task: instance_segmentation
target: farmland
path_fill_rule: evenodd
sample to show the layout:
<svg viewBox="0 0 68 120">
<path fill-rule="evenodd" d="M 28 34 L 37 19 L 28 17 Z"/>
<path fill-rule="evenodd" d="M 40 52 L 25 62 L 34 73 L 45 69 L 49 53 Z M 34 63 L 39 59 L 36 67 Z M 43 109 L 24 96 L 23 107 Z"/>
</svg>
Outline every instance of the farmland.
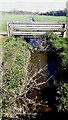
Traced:
<svg viewBox="0 0 68 120">
<path fill-rule="evenodd" d="M 62 16 L 48 16 L 34 15 L 25 15 L 19 14 L 21 15 L 17 14 L 19 15 L 15 14 L 4 14 L 0 13 L 0 19 L 1 17 L 0 22 L 0 32 L 5 32 L 6 30 L 6 25 L 7 21 L 10 22 L 8 21 L 12 22 L 10 21 L 16 21 L 29 22 L 31 21 L 31 17 L 34 17 L 35 21 L 42 22 L 63 22 L 63 24 L 66 20 L 66 17 Z"/>
</svg>

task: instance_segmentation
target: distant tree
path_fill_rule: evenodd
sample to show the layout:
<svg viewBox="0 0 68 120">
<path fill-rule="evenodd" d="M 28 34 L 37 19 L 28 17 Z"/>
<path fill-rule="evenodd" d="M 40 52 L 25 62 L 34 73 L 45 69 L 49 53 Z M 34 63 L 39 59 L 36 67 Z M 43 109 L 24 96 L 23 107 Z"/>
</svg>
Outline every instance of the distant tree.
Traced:
<svg viewBox="0 0 68 120">
<path fill-rule="evenodd" d="M 40 15 L 44 15 L 53 16 L 66 16 L 67 12 L 66 8 L 63 10 L 51 11 L 49 11 L 44 13 L 40 13 Z"/>
</svg>

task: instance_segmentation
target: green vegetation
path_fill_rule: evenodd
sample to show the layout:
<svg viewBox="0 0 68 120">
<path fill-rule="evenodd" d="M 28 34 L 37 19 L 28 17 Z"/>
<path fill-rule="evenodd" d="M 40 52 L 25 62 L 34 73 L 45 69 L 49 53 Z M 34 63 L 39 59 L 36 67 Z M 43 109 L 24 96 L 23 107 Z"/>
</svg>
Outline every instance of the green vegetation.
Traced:
<svg viewBox="0 0 68 120">
<path fill-rule="evenodd" d="M 0 37 L 0 45 L 2 45 L 2 41 L 3 37 L 1 35 Z"/>
<path fill-rule="evenodd" d="M 2 89 L 1 91 L 2 87 L 2 78 L 1 71 L 2 67 L 1 69 L 2 56 L 2 37 L 0 37 L 0 120 L 1 120 L 2 114 Z"/>
<path fill-rule="evenodd" d="M 31 16 L 33 16 L 35 20 L 35 21 L 44 22 L 65 22 L 66 21 L 66 17 L 64 16 L 46 16 L 42 15 L 44 16 L 38 15 L 27 15 L 19 14 L 21 15 L 17 14 L 6 14 L 8 13 L 4 14 L 0 13 L 0 17 L 3 19 L 0 19 L 0 27 L 1 25 L 0 29 L 1 33 L 2 31 L 5 32 L 6 30 L 6 25 L 8 20 L 8 22 L 15 21 L 19 21 L 26 22 L 30 22 L 31 20 Z"/>
<path fill-rule="evenodd" d="M 27 75 L 26 77 L 28 70 L 27 72 L 28 63 L 29 65 L 30 55 L 30 50 L 32 50 L 32 47 L 24 41 L 23 42 L 23 38 L 6 37 L 4 37 L 3 42 L 3 59 L 2 63 L 3 69 L 3 99 L 2 103 L 3 101 L 3 107 L 2 105 L 3 111 L 3 116 L 7 116 L 7 118 L 10 114 L 10 113 L 14 106 L 12 103 L 14 103 L 15 98 L 22 94 L 25 84 L 25 83 L 27 79 Z M 62 73 L 57 76 L 59 76 L 58 80 L 57 78 L 58 84 L 55 79 L 55 83 L 56 83 L 58 87 L 57 86 L 57 91 L 58 97 L 56 98 L 60 100 L 56 100 L 59 101 L 57 105 L 57 111 L 62 112 L 68 112 L 68 83 L 66 79 L 66 76 L 61 76 L 64 75 L 64 70 L 66 71 L 68 64 L 68 38 L 60 38 L 51 33 L 48 35 L 50 36 L 46 35 L 46 36 L 49 43 L 49 39 L 50 41 L 56 48 L 60 48 L 62 47 L 64 48 L 63 52 L 60 53 L 60 54 L 63 59 L 62 66 L 63 64 L 64 69 L 60 68 L 60 69 Z M 59 80 L 61 81 L 58 81 Z"/>
<path fill-rule="evenodd" d="M 29 63 L 30 56 L 30 52 L 29 49 L 31 49 L 31 46 L 27 44 L 27 43 L 23 41 L 23 38 L 17 39 L 16 40 L 13 36 L 12 38 L 10 37 L 5 37 L 3 41 L 3 59 L 2 63 L 3 69 L 3 95 L 4 93 L 3 98 L 3 114 L 6 114 L 4 115 L 9 116 L 10 111 L 12 107 L 11 104 L 17 96 L 17 95 L 21 95 L 24 88 L 25 81 L 23 80 L 26 80 L 27 68 L 27 67 Z"/>
<path fill-rule="evenodd" d="M 63 50 L 64 51 L 60 52 L 61 59 L 62 57 L 62 63 L 61 61 L 62 67 L 60 69 L 58 76 L 59 76 L 59 80 L 60 80 L 58 84 L 57 83 L 58 88 L 57 86 L 58 100 L 58 104 L 56 105 L 57 107 L 57 111 L 60 112 L 68 112 L 68 81 L 67 77 L 68 65 L 68 38 L 61 38 L 59 37 L 55 38 L 57 37 L 53 35 L 52 37 L 51 33 L 49 36 L 51 41 L 57 49 L 63 48 Z"/>
<path fill-rule="evenodd" d="M 59 89 L 60 92 L 59 93 L 60 95 L 59 100 L 58 111 L 64 112 L 68 112 L 68 81 L 66 80 L 67 78 L 66 77 L 68 76 L 65 76 L 64 80 L 61 84 L 60 82 Z M 65 68 L 67 72 L 68 68 L 68 38 L 58 38 L 55 42 L 55 44 L 58 48 L 63 47 L 64 50 L 61 54 L 63 58 L 63 62 L 64 70 Z M 62 78 L 64 75 L 60 78 L 64 79 Z M 61 73 L 64 74 L 66 73 Z"/>
<path fill-rule="evenodd" d="M 63 112 L 68 113 L 68 81 L 66 84 L 65 81 L 62 85 L 62 83 L 60 83 L 58 88 L 57 91 L 58 95 L 59 93 L 58 102 L 57 111 L 59 112 Z"/>
<path fill-rule="evenodd" d="M 66 17 L 64 16 L 46 16 L 36 15 L 34 16 L 36 20 L 36 21 L 43 22 L 61 22 L 59 23 L 64 22 L 66 21 Z"/>
<path fill-rule="evenodd" d="M 64 61 L 68 66 L 68 38 L 57 38 L 57 40 L 55 42 L 56 47 L 61 48 L 59 47 L 63 47 L 64 50 L 63 53 L 61 53 L 64 59 Z"/>
</svg>

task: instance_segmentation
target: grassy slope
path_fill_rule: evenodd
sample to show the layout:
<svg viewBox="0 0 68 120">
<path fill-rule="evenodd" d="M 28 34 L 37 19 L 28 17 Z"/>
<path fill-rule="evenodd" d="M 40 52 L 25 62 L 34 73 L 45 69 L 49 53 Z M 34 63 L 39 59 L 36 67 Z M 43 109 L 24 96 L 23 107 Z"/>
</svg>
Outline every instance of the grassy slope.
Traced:
<svg viewBox="0 0 68 120">
<path fill-rule="evenodd" d="M 24 82 L 27 72 L 27 68 L 29 61 L 30 57 L 30 53 L 29 48 L 31 48 L 31 46 L 29 46 L 25 41 L 24 43 L 22 39 L 16 39 L 13 37 L 14 38 L 10 37 L 4 37 L 3 42 L 3 58 L 2 62 L 3 66 L 2 64 L 3 72 L 3 87 L 4 93 L 2 101 L 3 109 L 2 108 L 3 114 L 5 114 L 7 117 L 12 107 L 11 103 L 12 103 L 18 94 L 21 95 L 24 88 L 25 80 Z"/>
<path fill-rule="evenodd" d="M 61 108 L 64 112 L 65 110 L 68 111 L 68 81 L 64 80 L 64 82 L 60 89 L 61 96 L 60 99 L 61 102 L 60 103 L 58 106 L 58 111 L 61 111 Z M 66 65 L 67 68 L 68 64 L 68 38 L 58 38 L 55 42 L 56 47 L 60 48 L 63 47 L 64 51 L 63 50 L 62 54 L 64 57 L 63 56 L 64 60 L 63 60 Z M 65 83 L 65 81 L 66 81 L 66 82 Z"/>
<path fill-rule="evenodd" d="M 1 71 L 2 67 L 1 69 L 2 57 L 2 37 L 0 35 L 0 92 L 1 92 L 1 91 L 2 83 L 1 85 L 2 81 L 2 75 Z M 2 98 L 1 93 L 0 94 L 0 120 L 2 116 L 2 99 L 1 96 Z"/>
<path fill-rule="evenodd" d="M 6 25 L 7 21 L 17 21 L 30 22 L 31 20 L 31 15 L 19 15 L 11 14 L 13 15 L 9 14 L 5 14 L 5 15 L 0 13 L 0 19 L 1 17 L 0 22 L 0 33 L 2 31 L 6 31 Z M 62 17 L 53 16 L 55 17 L 51 16 L 44 16 L 36 15 L 32 15 L 35 19 L 36 21 L 49 22 L 61 21 L 63 21 L 61 22 L 66 21 L 66 17 L 64 17 L 60 16 Z M 2 28 L 1 26 L 2 24 Z"/>
</svg>

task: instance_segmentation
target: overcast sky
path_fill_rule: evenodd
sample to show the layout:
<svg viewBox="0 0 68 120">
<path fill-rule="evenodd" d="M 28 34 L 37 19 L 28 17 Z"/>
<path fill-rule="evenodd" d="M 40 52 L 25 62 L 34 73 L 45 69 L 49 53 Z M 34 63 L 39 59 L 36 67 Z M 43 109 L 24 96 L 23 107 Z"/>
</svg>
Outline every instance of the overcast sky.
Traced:
<svg viewBox="0 0 68 120">
<path fill-rule="evenodd" d="M 15 9 L 19 10 L 32 11 L 37 11 L 44 12 L 54 10 L 58 10 L 66 8 L 66 1 L 68 0 L 10 0 L 12 1 L 8 0 L 0 0 L 0 10 L 6 10 L 7 11 Z"/>
</svg>

